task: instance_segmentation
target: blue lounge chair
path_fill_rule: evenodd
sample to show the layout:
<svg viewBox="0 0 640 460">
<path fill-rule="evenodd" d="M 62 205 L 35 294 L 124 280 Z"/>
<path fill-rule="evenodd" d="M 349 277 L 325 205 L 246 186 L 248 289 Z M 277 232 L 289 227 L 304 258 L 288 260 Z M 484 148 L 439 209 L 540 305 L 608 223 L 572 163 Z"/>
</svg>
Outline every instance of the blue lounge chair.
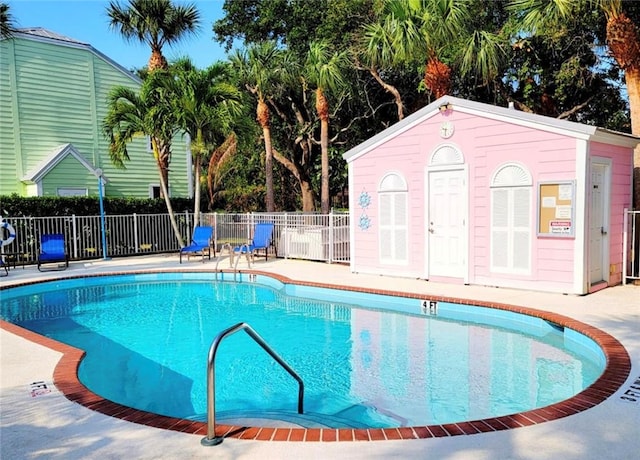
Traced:
<svg viewBox="0 0 640 460">
<path fill-rule="evenodd" d="M 213 227 L 209 226 L 199 226 L 194 229 L 194 231 L 192 239 L 189 245 L 180 249 L 180 263 L 182 263 L 182 258 L 183 254 L 187 254 L 187 259 L 190 254 L 196 254 L 200 253 L 202 256 L 202 262 L 204 262 L 205 253 L 211 260 L 211 243 L 213 236 Z"/>
<path fill-rule="evenodd" d="M 239 255 L 244 254 L 248 254 L 253 258 L 258 250 L 259 251 L 264 250 L 266 261 L 268 258 L 268 250 L 271 245 L 274 228 L 274 223 L 258 223 L 255 227 L 252 241 L 248 244 L 234 247 L 234 253 Z"/>
<path fill-rule="evenodd" d="M 65 270 L 69 265 L 69 261 L 65 246 L 65 239 L 63 234 L 43 234 L 41 237 L 40 252 L 37 263 L 37 267 L 39 271 L 42 271 L 41 264 L 58 263 L 58 269 Z M 60 268 L 60 263 L 64 263 L 64 265 Z"/>
<path fill-rule="evenodd" d="M 8 267 L 6 263 L 4 261 L 0 255 L 0 269 L 3 269 L 5 273 L 6 274 L 2 275 L 0 273 L 0 276 L 5 277 L 3 276 L 8 276 Z"/>
</svg>

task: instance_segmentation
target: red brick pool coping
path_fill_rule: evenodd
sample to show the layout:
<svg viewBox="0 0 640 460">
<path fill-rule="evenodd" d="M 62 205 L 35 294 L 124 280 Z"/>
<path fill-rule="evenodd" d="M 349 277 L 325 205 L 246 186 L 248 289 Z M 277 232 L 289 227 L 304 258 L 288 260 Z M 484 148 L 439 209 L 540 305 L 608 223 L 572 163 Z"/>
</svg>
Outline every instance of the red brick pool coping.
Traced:
<svg viewBox="0 0 640 460">
<path fill-rule="evenodd" d="M 277 428 L 240 426 L 216 424 L 216 437 L 268 441 L 301 441 L 312 442 L 363 441 L 421 439 L 473 434 L 519 428 L 558 419 L 579 413 L 600 404 L 612 395 L 623 385 L 630 373 L 631 367 L 630 357 L 621 343 L 608 333 L 582 322 L 559 314 L 507 304 L 439 296 L 311 282 L 296 281 L 283 276 L 261 271 L 242 271 L 272 277 L 284 283 L 357 292 L 369 293 L 473 305 L 515 312 L 543 319 L 574 330 L 594 340 L 602 349 L 606 358 L 605 371 L 593 384 L 569 399 L 547 406 L 520 413 L 485 419 L 438 425 L 361 429 L 339 428 Z M 97 412 L 131 422 L 158 428 L 205 436 L 207 432 L 207 423 L 163 416 L 117 404 L 90 391 L 78 380 L 77 371 L 85 352 L 22 328 L 13 324 L 0 320 L 0 328 L 63 354 L 54 371 L 54 384 L 66 398 Z M 61 277 L 54 281 L 78 278 L 154 273 L 174 273 L 170 270 L 154 271 L 145 270 L 122 273 L 107 273 Z M 32 282 L 3 287 L 3 289 L 37 283 Z"/>
</svg>

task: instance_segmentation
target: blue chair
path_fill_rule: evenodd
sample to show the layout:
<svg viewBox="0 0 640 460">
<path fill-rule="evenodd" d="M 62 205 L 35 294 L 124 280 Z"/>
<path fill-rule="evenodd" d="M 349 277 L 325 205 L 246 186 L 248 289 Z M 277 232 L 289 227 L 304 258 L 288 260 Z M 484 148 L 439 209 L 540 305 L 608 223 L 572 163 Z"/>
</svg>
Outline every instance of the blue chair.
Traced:
<svg viewBox="0 0 640 460">
<path fill-rule="evenodd" d="M 8 276 L 8 267 L 6 263 L 4 261 L 0 255 L 0 269 L 2 269 L 5 271 L 5 275 L 0 275 L 0 276 L 5 277 L 3 276 Z"/>
<path fill-rule="evenodd" d="M 43 264 L 58 263 L 58 269 L 65 270 L 69 265 L 69 261 L 65 246 L 65 239 L 63 234 L 44 234 L 41 236 L 40 247 L 40 253 L 37 262 L 37 267 L 39 271 L 43 271 L 41 267 Z M 60 267 L 60 263 L 64 263 L 61 269 Z"/>
<path fill-rule="evenodd" d="M 274 228 L 274 223 L 258 223 L 255 227 L 252 241 L 248 244 L 234 247 L 234 253 L 239 255 L 246 254 L 250 255 L 253 258 L 257 251 L 261 251 L 264 250 L 266 261 L 268 258 L 268 250 L 271 245 Z"/>
<path fill-rule="evenodd" d="M 202 262 L 204 262 L 204 257 L 206 253 L 210 261 L 211 258 L 211 243 L 213 236 L 213 226 L 199 226 L 194 229 L 194 231 L 192 239 L 189 245 L 180 249 L 180 263 L 182 263 L 182 258 L 183 254 L 186 254 L 188 260 L 189 254 L 196 254 L 200 253 L 202 256 Z"/>
</svg>

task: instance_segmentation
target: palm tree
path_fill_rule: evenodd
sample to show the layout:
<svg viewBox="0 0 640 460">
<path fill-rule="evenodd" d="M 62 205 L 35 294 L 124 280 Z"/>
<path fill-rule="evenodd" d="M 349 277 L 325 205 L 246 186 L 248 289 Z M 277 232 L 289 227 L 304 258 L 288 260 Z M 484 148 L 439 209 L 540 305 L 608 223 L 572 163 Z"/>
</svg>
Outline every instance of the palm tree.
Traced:
<svg viewBox="0 0 640 460">
<path fill-rule="evenodd" d="M 238 73 L 240 80 L 252 95 L 257 99 L 256 118 L 262 130 L 265 149 L 266 212 L 274 212 L 275 206 L 273 180 L 273 152 L 270 119 L 270 110 L 267 102 L 279 91 L 279 84 L 287 73 L 285 61 L 286 54 L 273 40 L 252 45 L 246 50 L 239 50 L 229 58 Z"/>
<path fill-rule="evenodd" d="M 202 160 L 208 153 L 214 150 L 219 141 L 227 138 L 232 135 L 232 121 L 241 111 L 241 94 L 237 87 L 230 82 L 227 64 L 217 63 L 204 70 L 197 69 L 189 59 L 183 59 L 173 64 L 171 73 L 173 78 L 165 80 L 169 90 L 173 108 L 180 129 L 191 137 L 191 151 L 193 158 L 195 174 L 195 193 L 194 226 L 197 225 L 200 213 L 201 176 Z"/>
<path fill-rule="evenodd" d="M 588 11 L 599 12 L 606 21 L 606 40 L 610 54 L 624 72 L 629 102 L 631 121 L 631 133 L 640 136 L 640 32 L 639 25 L 634 23 L 624 12 L 622 0 L 510 0 L 510 10 L 521 17 L 521 25 L 524 30 L 533 34 L 540 33 L 548 34 L 550 28 L 562 27 L 562 21 L 582 11 Z M 640 208 L 640 146 L 634 151 L 634 208 Z"/>
<path fill-rule="evenodd" d="M 170 0 L 129 0 L 125 6 L 118 1 L 111 1 L 107 9 L 107 13 L 110 19 L 110 27 L 119 31 L 126 40 L 136 40 L 150 46 L 151 54 L 148 64 L 149 71 L 160 69 L 168 70 L 168 63 L 162 52 L 164 45 L 171 46 L 184 38 L 189 33 L 196 33 L 200 25 L 200 14 L 194 4 L 176 5 Z"/>
<path fill-rule="evenodd" d="M 323 41 L 317 41 L 310 44 L 303 73 L 306 82 L 311 88 L 315 88 L 315 106 L 320 122 L 321 131 L 320 135 L 321 155 L 321 212 L 327 215 L 330 211 L 329 162 L 329 105 L 326 95 L 326 91 L 334 91 L 344 87 L 345 83 L 343 72 L 347 67 L 347 55 L 343 52 L 336 53 L 332 51 L 328 43 Z"/>
<path fill-rule="evenodd" d="M 413 66 L 419 63 L 424 63 L 424 85 L 437 98 L 450 93 L 452 80 L 452 65 L 459 65 L 461 75 L 475 73 L 484 84 L 496 76 L 501 62 L 506 56 L 503 51 L 508 41 L 500 35 L 486 30 L 475 30 L 473 26 L 473 2 L 456 0 L 394 0 L 383 3 L 379 21 L 365 26 L 363 32 L 363 41 L 361 47 L 367 64 L 373 69 L 388 67 Z M 395 93 L 399 116 L 403 116 L 401 102 Z M 394 93 L 390 87 L 385 89 Z"/>
<path fill-rule="evenodd" d="M 117 86 L 112 89 L 108 96 L 108 110 L 102 124 L 103 132 L 109 140 L 109 153 L 112 164 L 119 168 L 125 168 L 125 163 L 130 159 L 127 146 L 134 138 L 150 136 L 153 153 L 159 172 L 161 189 L 170 218 L 172 226 L 180 247 L 185 246 L 176 222 L 168 192 L 167 173 L 164 168 L 165 158 L 170 156 L 171 141 L 176 130 L 177 124 L 170 107 L 166 102 L 160 84 L 161 78 L 167 76 L 158 71 L 150 75 L 148 79 L 144 81 L 139 93 L 127 87 Z"/>
<path fill-rule="evenodd" d="M 14 22 L 13 18 L 10 12 L 10 5 L 3 2 L 0 5 L 0 39 L 11 38 L 15 29 Z"/>
</svg>

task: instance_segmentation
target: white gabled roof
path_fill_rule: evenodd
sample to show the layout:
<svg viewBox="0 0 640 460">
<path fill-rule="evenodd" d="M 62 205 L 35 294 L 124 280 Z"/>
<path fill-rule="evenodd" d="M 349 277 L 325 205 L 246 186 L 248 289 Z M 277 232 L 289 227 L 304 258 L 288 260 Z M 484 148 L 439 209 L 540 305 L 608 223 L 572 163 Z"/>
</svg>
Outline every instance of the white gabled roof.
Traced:
<svg viewBox="0 0 640 460">
<path fill-rule="evenodd" d="M 372 150 L 381 144 L 428 119 L 438 113 L 442 105 L 451 104 L 452 110 L 460 112 L 531 127 L 542 130 L 554 132 L 582 139 L 596 141 L 633 148 L 640 143 L 640 138 L 632 135 L 578 123 L 545 116 L 463 99 L 450 96 L 444 96 L 386 129 L 364 142 L 344 153 L 343 157 L 346 161 L 350 162 Z"/>
<path fill-rule="evenodd" d="M 115 61 L 93 47 L 89 44 L 57 33 L 41 27 L 30 27 L 28 28 L 19 28 L 13 33 L 13 37 L 20 38 L 48 43 L 54 43 L 61 46 L 83 49 L 85 49 L 95 55 L 107 62 L 115 68 L 138 83 L 142 83 L 138 76 L 131 72 Z"/>
<path fill-rule="evenodd" d="M 92 164 L 85 159 L 71 143 L 67 143 L 59 146 L 54 149 L 35 167 L 22 177 L 22 182 L 36 183 L 40 181 L 59 163 L 69 155 L 71 155 L 87 169 L 92 174 L 98 177 L 97 168 L 94 168 Z M 103 182 L 108 182 L 107 178 L 103 175 Z"/>
</svg>

